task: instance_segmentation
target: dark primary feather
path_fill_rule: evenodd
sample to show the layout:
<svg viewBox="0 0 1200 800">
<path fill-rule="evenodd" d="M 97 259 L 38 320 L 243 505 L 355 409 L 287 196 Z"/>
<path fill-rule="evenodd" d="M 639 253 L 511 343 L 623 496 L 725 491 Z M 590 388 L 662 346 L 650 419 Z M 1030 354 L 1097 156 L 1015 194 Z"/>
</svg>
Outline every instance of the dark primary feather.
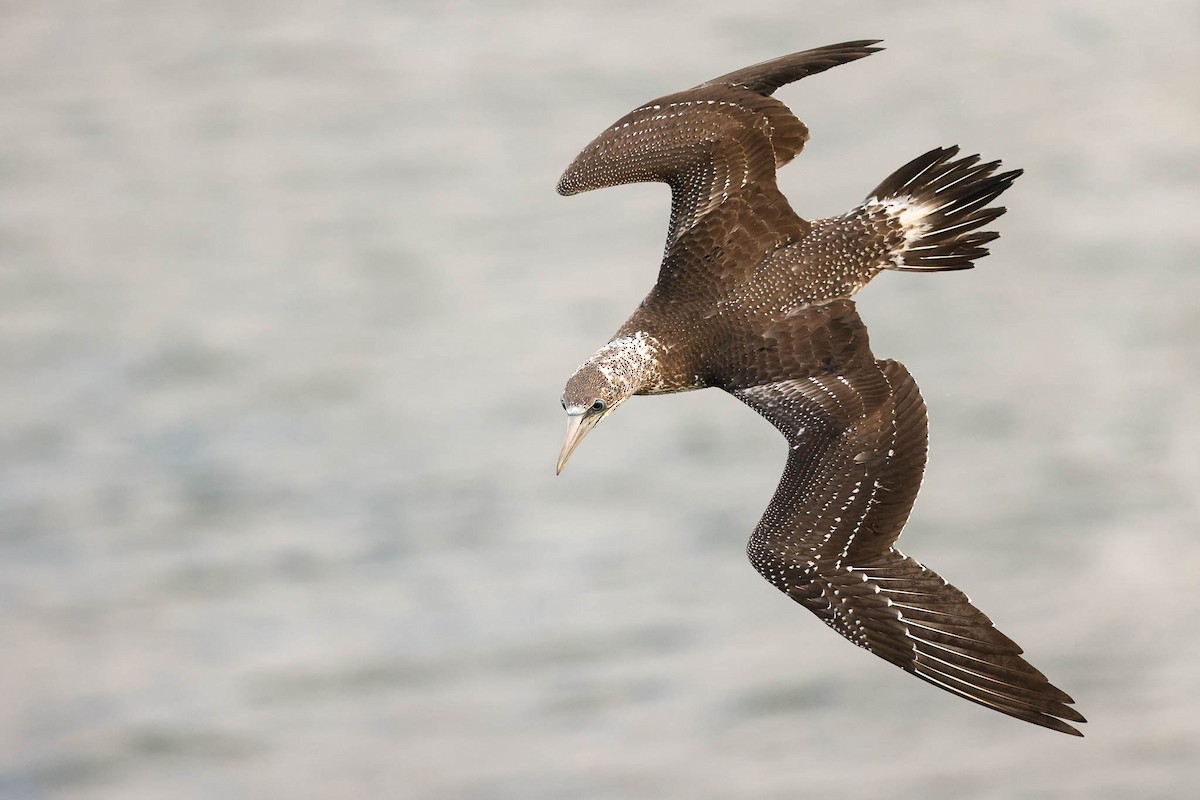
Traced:
<svg viewBox="0 0 1200 800">
<path fill-rule="evenodd" d="M 770 95 L 784 85 L 842 64 L 868 56 L 884 48 L 872 46 L 879 44 L 881 40 L 857 40 L 813 49 L 780 57 L 749 66 L 705 82 L 700 86 L 721 85 L 737 86 L 764 95 Z"/>
</svg>

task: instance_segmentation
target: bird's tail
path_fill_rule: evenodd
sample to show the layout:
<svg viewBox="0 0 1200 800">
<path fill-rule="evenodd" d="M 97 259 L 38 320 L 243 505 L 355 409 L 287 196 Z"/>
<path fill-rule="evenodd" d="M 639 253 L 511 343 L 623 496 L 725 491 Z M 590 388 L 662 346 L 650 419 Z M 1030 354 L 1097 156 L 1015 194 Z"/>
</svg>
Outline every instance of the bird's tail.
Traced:
<svg viewBox="0 0 1200 800">
<path fill-rule="evenodd" d="M 960 149 L 956 147 L 935 149 L 913 160 L 889 176 L 869 196 L 862 206 L 873 215 L 882 213 L 901 229 L 902 239 L 897 238 L 885 268 L 909 271 L 940 271 L 972 268 L 974 260 L 989 254 L 984 245 L 1000 236 L 997 232 L 976 230 L 1005 213 L 1005 207 L 986 207 L 1022 174 L 1022 169 L 996 174 L 1000 161 L 979 164 L 980 155 L 973 155 L 954 160 Z"/>
</svg>

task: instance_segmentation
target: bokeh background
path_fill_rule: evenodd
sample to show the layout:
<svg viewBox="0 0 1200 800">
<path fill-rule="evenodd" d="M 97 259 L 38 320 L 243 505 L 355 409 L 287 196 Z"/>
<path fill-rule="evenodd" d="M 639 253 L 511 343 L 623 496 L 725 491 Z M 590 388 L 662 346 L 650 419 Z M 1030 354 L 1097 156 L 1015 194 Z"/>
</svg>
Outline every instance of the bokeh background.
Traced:
<svg viewBox="0 0 1200 800">
<path fill-rule="evenodd" d="M 1199 379 L 1200 6 L 1192 2 L 805 3 L 783 0 L 734 2 L 111 2 L 0 5 L 0 798 L 402 797 L 423 800 L 791 797 L 1180 798 L 1200 782 Z M 757 61 L 817 45 L 881 37 L 889 50 L 781 90 L 814 137 L 780 181 L 799 212 L 813 218 L 847 209 L 895 167 L 933 146 L 955 144 L 1023 168 L 991 256 L 969 273 L 882 276 L 859 296 L 877 354 L 906 362 L 930 403 L 932 460 L 903 546 L 965 590 L 1090 717 L 1082 741 L 1023 724 L 946 695 L 853 648 L 759 579 L 742 547 L 774 488 L 786 450 L 769 425 L 720 391 L 632 401 L 587 440 L 560 479 L 552 473 L 564 426 L 558 400 L 564 378 L 617 328 L 653 282 L 668 208 L 665 186 L 630 186 L 563 200 L 552 192 L 559 173 L 586 141 L 636 104 Z"/>
</svg>

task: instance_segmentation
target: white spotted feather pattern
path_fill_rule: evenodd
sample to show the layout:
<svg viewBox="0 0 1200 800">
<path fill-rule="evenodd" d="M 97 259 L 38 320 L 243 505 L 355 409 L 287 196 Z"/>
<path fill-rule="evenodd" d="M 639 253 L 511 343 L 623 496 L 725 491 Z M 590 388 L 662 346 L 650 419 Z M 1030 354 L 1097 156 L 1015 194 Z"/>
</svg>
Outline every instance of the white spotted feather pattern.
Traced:
<svg viewBox="0 0 1200 800">
<path fill-rule="evenodd" d="M 851 296 L 883 270 L 932 272 L 971 268 L 998 234 L 980 228 L 1005 212 L 990 205 L 1021 173 L 996 171 L 1000 162 L 981 163 L 978 155 L 958 157 L 958 147 L 936 148 L 914 159 L 883 181 L 861 204 L 843 214 L 806 221 L 794 212 L 776 185 L 775 171 L 804 149 L 809 129 L 771 93 L 787 83 L 878 52 L 875 42 L 857 40 L 770 60 L 643 104 L 601 133 L 570 165 L 557 186 L 563 195 L 636 181 L 660 181 L 670 185 L 673 202 L 658 282 L 616 335 L 570 377 L 561 402 L 572 418 L 559 469 L 582 436 L 630 396 L 717 387 L 730 392 L 778 427 L 789 445 L 785 472 L 747 547 L 751 562 L 766 579 L 851 642 L 949 692 L 1022 720 L 1073 735 L 1083 720 L 1070 697 L 1050 683 L 962 592 L 895 547 L 921 484 L 927 449 L 927 413 L 915 383 L 901 363 L 876 359 Z"/>
</svg>

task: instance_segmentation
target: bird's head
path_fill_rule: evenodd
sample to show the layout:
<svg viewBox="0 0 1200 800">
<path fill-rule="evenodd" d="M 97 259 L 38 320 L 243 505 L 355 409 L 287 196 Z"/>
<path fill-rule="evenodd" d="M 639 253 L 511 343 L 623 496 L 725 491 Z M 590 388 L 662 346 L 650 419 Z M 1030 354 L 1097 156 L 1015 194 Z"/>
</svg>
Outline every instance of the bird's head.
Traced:
<svg viewBox="0 0 1200 800">
<path fill-rule="evenodd" d="M 556 467 L 556 474 L 560 474 L 571 454 L 589 431 L 648 382 L 657 378 L 656 342 L 642 333 L 634 336 L 618 338 L 608 343 L 576 370 L 566 384 L 562 398 L 562 405 L 568 416 L 568 430 Z"/>
<path fill-rule="evenodd" d="M 562 405 L 568 416 L 568 431 L 556 467 L 556 474 L 560 474 L 571 454 L 589 431 L 630 395 L 621 391 L 604 373 L 599 365 L 589 362 L 580 367 L 567 382 L 562 399 Z"/>
</svg>

